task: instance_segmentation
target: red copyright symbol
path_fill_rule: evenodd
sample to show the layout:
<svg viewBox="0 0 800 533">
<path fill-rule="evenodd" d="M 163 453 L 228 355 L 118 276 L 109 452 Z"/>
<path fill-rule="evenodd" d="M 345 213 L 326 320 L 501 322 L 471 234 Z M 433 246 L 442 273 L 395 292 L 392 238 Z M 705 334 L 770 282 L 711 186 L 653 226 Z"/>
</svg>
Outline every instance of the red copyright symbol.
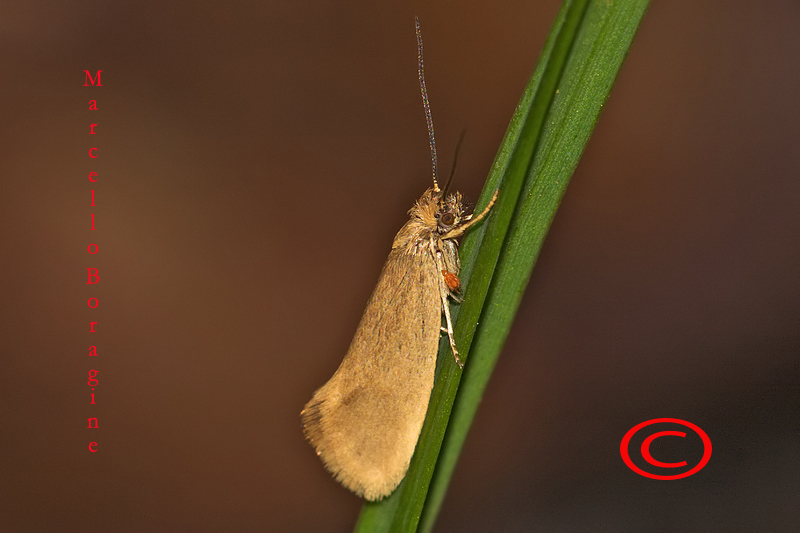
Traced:
<svg viewBox="0 0 800 533">
<path fill-rule="evenodd" d="M 709 436 L 700 428 L 694 424 L 683 420 L 671 418 L 661 418 L 645 421 L 635 426 L 626 433 L 620 444 L 620 453 L 625 464 L 636 473 L 649 478 L 663 480 L 673 480 L 688 477 L 700 471 L 709 462 L 712 451 L 712 446 Z M 629 444 L 634 434 L 644 427 L 659 423 L 672 423 L 682 425 L 691 429 L 700 436 L 703 442 L 704 452 L 701 461 L 692 469 L 684 473 L 673 475 L 657 475 L 646 472 L 634 464 L 631 459 L 628 450 Z M 674 436 L 685 437 L 686 433 L 675 431 L 663 431 L 654 433 L 646 438 L 642 444 L 641 449 L 642 457 L 650 464 L 664 468 L 675 468 L 688 465 L 685 461 L 678 463 L 666 463 L 658 461 L 652 457 L 649 450 L 651 443 L 657 438 L 664 436 Z"/>
</svg>

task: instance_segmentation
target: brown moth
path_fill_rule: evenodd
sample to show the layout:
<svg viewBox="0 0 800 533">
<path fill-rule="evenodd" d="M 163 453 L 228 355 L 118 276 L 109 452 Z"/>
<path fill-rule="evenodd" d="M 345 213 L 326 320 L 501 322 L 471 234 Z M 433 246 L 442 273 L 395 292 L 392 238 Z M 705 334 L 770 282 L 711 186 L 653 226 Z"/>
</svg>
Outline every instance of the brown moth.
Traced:
<svg viewBox="0 0 800 533">
<path fill-rule="evenodd" d="M 487 215 L 497 197 L 497 191 L 487 207 L 478 216 L 466 215 L 460 193 L 447 195 L 438 187 L 433 127 L 424 79 L 421 34 L 417 20 L 416 24 L 420 84 L 429 132 L 433 165 L 433 187 L 427 190 L 409 211 L 410 219 L 394 238 L 391 251 L 343 361 L 330 380 L 316 392 L 300 414 L 305 434 L 328 470 L 347 488 L 368 500 L 379 500 L 391 494 L 406 474 L 424 421 L 433 384 L 440 334 L 446 330 L 456 363 L 463 367 L 455 346 L 448 298 L 457 299 L 459 263 L 456 239 Z M 442 313 L 447 327 L 442 327 Z"/>
</svg>

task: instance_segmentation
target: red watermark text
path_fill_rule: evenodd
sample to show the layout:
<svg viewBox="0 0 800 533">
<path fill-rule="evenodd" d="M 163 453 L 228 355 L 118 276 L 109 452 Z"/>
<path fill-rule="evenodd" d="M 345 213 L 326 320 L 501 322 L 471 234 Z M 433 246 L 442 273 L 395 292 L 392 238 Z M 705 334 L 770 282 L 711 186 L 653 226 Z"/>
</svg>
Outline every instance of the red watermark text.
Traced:
<svg viewBox="0 0 800 533">
<path fill-rule="evenodd" d="M 696 425 L 683 420 L 672 418 L 660 418 L 646 421 L 636 425 L 627 432 L 620 443 L 620 453 L 623 460 L 628 467 L 639 475 L 653 479 L 662 480 L 674 480 L 688 477 L 700 471 L 709 462 L 712 451 L 711 441 L 708 435 Z M 703 455 L 701 460 L 689 470 L 681 473 L 670 475 L 664 475 L 647 472 L 635 464 L 631 458 L 629 451 L 630 442 L 634 435 L 647 426 L 664 423 L 674 424 L 689 428 L 701 438 L 703 447 Z M 686 438 L 686 433 L 682 431 L 669 430 L 655 432 L 646 437 L 640 447 L 641 457 L 649 464 L 659 468 L 679 468 L 688 466 L 686 461 L 670 463 L 658 461 L 650 452 L 650 447 L 654 440 L 663 437 L 675 437 Z"/>
</svg>

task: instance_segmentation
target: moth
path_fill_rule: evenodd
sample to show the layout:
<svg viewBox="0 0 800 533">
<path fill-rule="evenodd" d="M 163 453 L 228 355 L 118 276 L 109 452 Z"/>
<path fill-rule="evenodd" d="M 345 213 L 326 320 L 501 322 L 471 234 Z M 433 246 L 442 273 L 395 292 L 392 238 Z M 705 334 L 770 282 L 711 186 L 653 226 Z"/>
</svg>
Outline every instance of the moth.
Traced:
<svg viewBox="0 0 800 533">
<path fill-rule="evenodd" d="M 428 126 L 433 166 L 433 187 L 426 190 L 409 211 L 410 218 L 394 238 L 391 251 L 343 361 L 329 381 L 316 391 L 301 413 L 304 433 L 329 471 L 344 486 L 367 500 L 379 500 L 391 494 L 406 474 L 424 421 L 433 385 L 440 334 L 447 332 L 454 360 L 462 367 L 454 341 L 449 299 L 459 300 L 459 260 L 456 240 L 488 214 L 497 197 L 497 192 L 484 210 L 476 216 L 466 214 L 460 193 L 448 194 L 438 187 L 433 126 L 424 78 L 420 22 L 415 21 L 417 38 L 420 87 Z"/>
</svg>

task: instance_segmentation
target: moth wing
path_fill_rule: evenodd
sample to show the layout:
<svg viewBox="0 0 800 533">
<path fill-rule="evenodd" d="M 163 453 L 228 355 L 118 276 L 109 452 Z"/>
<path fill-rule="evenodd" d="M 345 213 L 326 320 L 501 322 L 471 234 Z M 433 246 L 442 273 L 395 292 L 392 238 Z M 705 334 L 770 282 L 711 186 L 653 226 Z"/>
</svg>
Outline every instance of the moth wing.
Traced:
<svg viewBox="0 0 800 533">
<path fill-rule="evenodd" d="M 345 486 L 368 500 L 380 499 L 390 494 L 405 475 L 423 424 L 433 383 L 440 333 L 442 308 L 437 267 L 432 256 L 426 252 L 415 255 L 396 248 L 391 252 L 344 359 L 332 378 L 316 392 L 301 414 L 305 433 L 328 470 Z"/>
</svg>

